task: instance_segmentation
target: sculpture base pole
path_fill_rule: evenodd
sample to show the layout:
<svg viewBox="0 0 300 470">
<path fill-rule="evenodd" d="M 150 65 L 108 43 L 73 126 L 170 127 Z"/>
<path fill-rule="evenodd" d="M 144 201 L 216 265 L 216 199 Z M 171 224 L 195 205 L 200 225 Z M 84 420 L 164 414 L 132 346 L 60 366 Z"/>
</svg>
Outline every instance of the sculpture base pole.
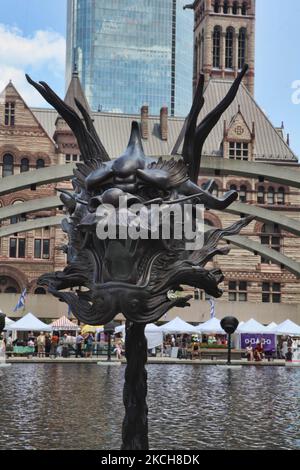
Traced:
<svg viewBox="0 0 300 470">
<path fill-rule="evenodd" d="M 147 387 L 147 373 L 145 366 L 147 359 L 147 341 L 145 335 L 145 325 L 142 325 L 126 321 L 125 355 L 127 360 L 127 364 L 125 374 L 125 381 L 123 393 L 123 398 L 125 409 L 125 415 L 122 428 L 122 445 L 121 450 L 146 450 L 149 448 L 148 439 L 148 408 L 146 403 Z"/>
</svg>

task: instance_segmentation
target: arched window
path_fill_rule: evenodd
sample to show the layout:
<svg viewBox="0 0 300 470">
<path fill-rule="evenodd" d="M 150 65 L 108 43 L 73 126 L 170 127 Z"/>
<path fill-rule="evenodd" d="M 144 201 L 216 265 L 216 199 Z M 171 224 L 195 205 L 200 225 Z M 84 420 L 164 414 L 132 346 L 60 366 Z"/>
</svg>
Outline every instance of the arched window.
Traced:
<svg viewBox="0 0 300 470">
<path fill-rule="evenodd" d="M 278 189 L 277 198 L 277 204 L 280 205 L 284 205 L 285 203 L 285 189 L 281 187 Z"/>
<path fill-rule="evenodd" d="M 239 198 L 241 202 L 246 202 L 247 200 L 247 187 L 244 185 L 243 184 L 240 188 L 239 194 Z"/>
<path fill-rule="evenodd" d="M 270 248 L 276 251 L 280 252 L 280 244 L 281 246 L 280 239 L 280 230 L 277 224 L 269 223 L 268 224 L 264 224 L 262 228 L 261 240 L 261 244 Z M 265 259 L 262 256 L 261 261 L 263 263 L 268 263 L 269 261 Z"/>
<path fill-rule="evenodd" d="M 230 185 L 230 188 L 228 189 L 235 191 L 237 191 L 237 186 L 235 185 Z"/>
<path fill-rule="evenodd" d="M 234 2 L 233 4 L 232 13 L 235 15 L 239 14 L 238 13 L 238 2 Z"/>
<path fill-rule="evenodd" d="M 21 291 L 21 289 L 17 282 L 12 278 L 8 276 L 0 276 L 0 293 L 20 293 Z"/>
<path fill-rule="evenodd" d="M 245 63 L 246 55 L 246 32 L 245 28 L 241 28 L 239 32 L 238 45 L 238 68 L 241 69 L 242 69 Z"/>
<path fill-rule="evenodd" d="M 44 159 L 41 158 L 37 160 L 36 163 L 36 169 L 44 168 L 45 166 L 45 164 Z"/>
<path fill-rule="evenodd" d="M 204 218 L 206 219 L 204 219 L 204 224 L 210 227 L 215 227 L 214 223 L 209 219 Z"/>
<path fill-rule="evenodd" d="M 247 14 L 247 4 L 245 1 L 242 6 L 242 15 L 246 16 Z"/>
<path fill-rule="evenodd" d="M 20 172 L 25 172 L 29 171 L 29 162 L 28 158 L 23 158 L 21 159 Z"/>
<path fill-rule="evenodd" d="M 270 205 L 274 205 L 275 203 L 275 192 L 273 187 L 269 187 L 268 189 L 267 198 L 267 203 Z"/>
<path fill-rule="evenodd" d="M 14 157 L 10 154 L 5 154 L 3 157 L 3 161 L 2 176 L 4 177 L 9 176 L 14 174 Z"/>
<path fill-rule="evenodd" d="M 16 215 L 10 218 L 10 222 L 11 224 L 15 224 L 21 222 L 23 222 L 27 220 L 25 214 L 18 214 L 20 215 Z M 23 202 L 22 200 L 17 200 L 13 202 L 13 205 L 20 204 L 24 203 Z"/>
<path fill-rule="evenodd" d="M 46 291 L 43 287 L 39 287 L 35 289 L 34 294 L 43 295 L 47 294 L 46 293 Z"/>
<path fill-rule="evenodd" d="M 215 0 L 214 7 L 214 11 L 215 13 L 219 13 L 220 5 L 219 6 L 219 1 L 217 0 Z"/>
<path fill-rule="evenodd" d="M 226 32 L 226 37 L 225 56 L 225 68 L 228 69 L 232 69 L 233 67 L 233 35 L 234 33 L 232 28 L 228 28 Z"/>
<path fill-rule="evenodd" d="M 259 186 L 258 188 L 257 199 L 257 203 L 260 204 L 265 204 L 265 188 L 263 186 Z"/>
<path fill-rule="evenodd" d="M 223 13 L 226 14 L 228 13 L 228 2 L 225 0 L 224 2 L 223 9 Z"/>
<path fill-rule="evenodd" d="M 213 38 L 213 67 L 216 68 L 220 68 L 221 47 L 221 28 L 218 26 L 217 25 L 214 29 Z"/>
</svg>

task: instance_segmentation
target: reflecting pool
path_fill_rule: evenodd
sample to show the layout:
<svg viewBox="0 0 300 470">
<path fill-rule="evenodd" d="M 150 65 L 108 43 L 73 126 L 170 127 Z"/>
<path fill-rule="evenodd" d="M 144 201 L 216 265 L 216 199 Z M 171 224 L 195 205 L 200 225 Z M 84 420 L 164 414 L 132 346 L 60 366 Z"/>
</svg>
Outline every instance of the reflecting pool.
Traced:
<svg viewBox="0 0 300 470">
<path fill-rule="evenodd" d="M 280 367 L 245 367 L 235 370 L 214 366 L 180 365 L 163 365 L 148 365 L 149 440 L 151 449 L 182 449 L 186 450 L 217 449 L 300 449 L 300 369 Z M 120 449 L 121 427 L 124 412 L 122 394 L 125 366 L 104 367 L 83 363 L 77 364 L 14 364 L 9 368 L 0 370 L 0 449 Z"/>
</svg>

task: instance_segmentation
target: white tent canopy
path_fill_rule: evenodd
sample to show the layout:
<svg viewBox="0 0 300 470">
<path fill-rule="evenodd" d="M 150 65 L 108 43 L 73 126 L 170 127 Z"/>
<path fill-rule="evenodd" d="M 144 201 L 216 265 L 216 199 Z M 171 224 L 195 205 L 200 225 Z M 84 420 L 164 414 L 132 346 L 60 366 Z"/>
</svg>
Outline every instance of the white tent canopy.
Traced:
<svg viewBox="0 0 300 470">
<path fill-rule="evenodd" d="M 256 334 L 270 333 L 270 331 L 266 331 L 266 327 L 257 321 L 253 319 L 250 319 L 250 320 L 241 325 L 239 325 L 237 329 L 237 333 Z"/>
<path fill-rule="evenodd" d="M 214 317 L 203 323 L 198 325 L 195 327 L 198 332 L 201 333 L 207 334 L 211 333 L 220 334 L 226 335 L 226 333 L 223 329 L 220 324 L 220 320 Z"/>
<path fill-rule="evenodd" d="M 7 327 L 7 331 L 38 331 L 42 332 L 48 331 L 52 331 L 52 330 L 51 326 L 44 323 L 37 318 L 31 313 L 29 313 L 23 317 L 19 320 L 15 322 Z"/>
<path fill-rule="evenodd" d="M 163 332 L 163 333 L 170 334 L 172 333 L 177 334 L 197 334 L 198 332 L 196 328 L 178 317 L 176 317 L 176 318 L 163 325 L 159 327 L 159 330 Z"/>
<path fill-rule="evenodd" d="M 7 317 L 5 317 L 5 326 L 4 331 L 7 330 L 8 326 L 12 325 L 16 322 L 15 321 Z"/>
<path fill-rule="evenodd" d="M 300 336 L 300 326 L 293 322 L 288 319 L 280 324 L 272 331 L 274 334 L 281 335 Z"/>
<path fill-rule="evenodd" d="M 270 333 L 268 334 L 273 334 L 274 332 L 274 330 L 277 326 L 278 325 L 274 322 L 271 323 L 264 328 L 266 328 L 266 332 Z"/>
<path fill-rule="evenodd" d="M 150 349 L 160 346 L 163 344 L 163 334 L 159 327 L 152 323 L 151 324 L 147 324 L 145 328 L 145 334 L 147 341 L 147 348 Z M 121 333 L 125 335 L 125 325 L 121 325 L 115 328 L 115 333 Z"/>
</svg>

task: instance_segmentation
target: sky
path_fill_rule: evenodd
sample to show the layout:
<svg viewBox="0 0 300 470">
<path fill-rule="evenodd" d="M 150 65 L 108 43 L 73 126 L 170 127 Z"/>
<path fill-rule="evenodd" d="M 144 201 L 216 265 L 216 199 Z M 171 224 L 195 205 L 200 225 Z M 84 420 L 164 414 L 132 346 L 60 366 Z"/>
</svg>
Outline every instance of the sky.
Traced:
<svg viewBox="0 0 300 470">
<path fill-rule="evenodd" d="M 0 0 L 0 91 L 11 79 L 29 106 L 45 106 L 45 102 L 35 90 L 25 81 L 24 72 L 29 73 L 33 79 L 46 81 L 62 97 L 65 92 L 64 72 L 65 68 L 66 6 L 66 0 Z M 299 39 L 300 17 L 300 0 L 256 0 L 256 65 L 255 98 L 275 126 L 280 126 L 284 122 L 285 132 L 290 134 L 291 146 L 295 153 L 300 156 L 300 55 Z"/>
</svg>

